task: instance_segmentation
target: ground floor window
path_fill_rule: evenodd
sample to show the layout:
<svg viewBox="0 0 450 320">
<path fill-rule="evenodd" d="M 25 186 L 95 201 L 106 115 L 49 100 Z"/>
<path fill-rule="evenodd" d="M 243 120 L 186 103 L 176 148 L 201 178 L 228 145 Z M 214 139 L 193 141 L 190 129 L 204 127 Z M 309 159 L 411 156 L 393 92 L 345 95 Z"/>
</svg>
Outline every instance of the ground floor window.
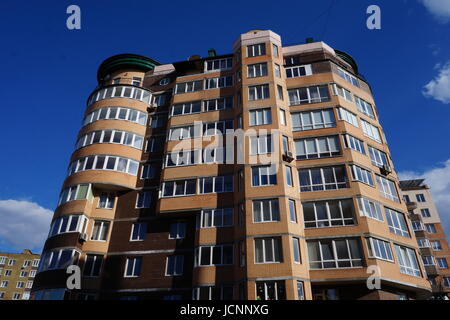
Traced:
<svg viewBox="0 0 450 320">
<path fill-rule="evenodd" d="M 284 281 L 264 281 L 260 282 L 256 282 L 256 292 L 257 300 L 285 300 L 286 298 L 285 287 Z"/>
</svg>

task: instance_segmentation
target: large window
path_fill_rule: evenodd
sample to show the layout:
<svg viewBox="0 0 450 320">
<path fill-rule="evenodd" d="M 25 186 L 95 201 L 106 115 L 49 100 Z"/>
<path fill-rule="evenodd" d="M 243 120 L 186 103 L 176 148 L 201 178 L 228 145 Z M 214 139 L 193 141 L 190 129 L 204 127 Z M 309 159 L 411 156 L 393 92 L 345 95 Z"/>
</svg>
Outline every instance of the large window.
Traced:
<svg viewBox="0 0 450 320">
<path fill-rule="evenodd" d="M 141 272 L 142 262 L 142 257 L 129 257 L 131 258 L 127 258 L 125 268 L 125 277 L 136 277 L 140 276 Z"/>
<path fill-rule="evenodd" d="M 209 136 L 225 134 L 227 133 L 227 130 L 229 130 L 233 129 L 233 120 L 223 120 L 219 121 L 203 123 L 203 132 L 204 136 Z"/>
<path fill-rule="evenodd" d="M 448 263 L 445 257 L 439 257 L 441 258 L 437 258 L 437 261 L 439 268 L 446 269 L 448 269 Z"/>
<path fill-rule="evenodd" d="M 399 199 L 397 191 L 394 182 L 378 175 L 376 175 L 376 178 L 379 190 L 381 195 L 386 198 L 393 201 L 398 202 L 400 202 Z"/>
<path fill-rule="evenodd" d="M 345 199 L 343 200 L 334 200 L 311 202 L 303 203 L 303 211 L 305 226 L 305 228 L 318 228 L 336 226 L 340 226 L 355 225 L 355 217 L 353 203 L 352 199 Z"/>
<path fill-rule="evenodd" d="M 223 265 L 229 265 L 233 264 L 233 245 L 225 244 L 227 245 L 199 246 L 195 251 L 195 266 L 202 266 Z"/>
<path fill-rule="evenodd" d="M 355 181 L 359 181 L 371 186 L 374 186 L 374 183 L 371 171 L 365 169 L 359 166 L 353 165 L 351 166 L 351 170 L 353 178 Z"/>
<path fill-rule="evenodd" d="M 299 172 L 300 187 L 300 191 L 305 192 L 315 191 L 330 190 L 346 188 L 348 187 L 347 183 L 347 179 L 344 166 L 337 166 L 335 167 L 314 168 L 308 169 L 300 169 Z"/>
<path fill-rule="evenodd" d="M 166 268 L 166 273 L 165 271 L 166 276 L 179 276 L 183 274 L 184 256 L 180 255 L 176 255 L 178 256 L 169 256 L 167 257 Z"/>
<path fill-rule="evenodd" d="M 187 82 L 177 83 L 175 89 L 175 94 L 179 94 L 184 93 L 198 91 L 203 89 L 203 80 L 198 80 L 196 81 L 191 81 Z"/>
<path fill-rule="evenodd" d="M 383 152 L 377 149 L 370 146 L 368 146 L 369 154 L 373 165 L 377 166 L 378 167 L 388 166 L 389 164 L 388 159 L 386 153 Z"/>
<path fill-rule="evenodd" d="M 361 118 L 361 123 L 364 135 L 380 143 L 382 142 L 380 133 L 378 128 L 377 127 L 362 119 Z"/>
<path fill-rule="evenodd" d="M 39 271 L 37 272 L 42 272 L 47 270 L 56 269 L 65 269 L 71 265 L 77 264 L 79 256 L 79 252 L 74 249 L 58 249 L 45 252 L 44 253 L 41 258 L 41 263 L 39 267 Z"/>
<path fill-rule="evenodd" d="M 273 146 L 272 137 L 269 133 L 269 135 L 254 136 L 250 136 L 250 154 L 252 155 L 265 154 L 272 153 L 273 151 Z"/>
<path fill-rule="evenodd" d="M 63 189 L 60 195 L 59 202 L 58 200 L 58 205 L 60 205 L 66 202 L 74 200 L 85 200 L 90 196 L 91 196 L 90 184 L 79 184 L 81 185 L 76 185 Z"/>
<path fill-rule="evenodd" d="M 83 272 L 83 276 L 88 277 L 98 277 L 100 274 L 101 269 L 103 260 L 103 256 L 101 255 L 87 254 Z"/>
<path fill-rule="evenodd" d="M 359 211 L 362 216 L 366 216 L 379 221 L 384 221 L 382 213 L 382 209 L 380 204 L 379 203 L 369 199 L 362 197 L 358 199 Z"/>
<path fill-rule="evenodd" d="M 327 239 L 307 242 L 310 265 L 310 269 L 344 268 L 362 267 L 363 263 L 363 256 L 359 240 L 355 238 L 356 239 Z"/>
<path fill-rule="evenodd" d="M 166 180 L 163 184 L 162 189 L 162 197 L 172 197 L 179 196 L 192 195 L 196 194 L 196 184 L 197 180 L 195 179 L 191 179 L 187 180 L 167 181 Z"/>
<path fill-rule="evenodd" d="M 265 200 L 253 200 L 253 222 L 269 222 L 280 221 L 280 217 L 278 199 L 269 199 Z"/>
<path fill-rule="evenodd" d="M 106 241 L 108 235 L 110 223 L 109 221 L 95 221 L 93 228 L 91 239 L 91 240 L 98 241 Z"/>
<path fill-rule="evenodd" d="M 337 68 L 337 73 L 340 77 L 344 79 L 348 82 L 354 85 L 359 87 L 359 83 L 358 79 L 349 73 L 343 70 L 342 68 L 338 67 Z"/>
<path fill-rule="evenodd" d="M 225 76 L 210 78 L 206 79 L 205 86 L 205 90 L 212 89 L 220 88 L 229 87 L 233 85 L 233 76 L 231 75 L 227 75 Z"/>
<path fill-rule="evenodd" d="M 218 59 L 205 61 L 205 71 L 213 71 L 224 70 L 232 68 L 233 64 L 232 63 L 232 58 L 226 58 L 222 59 Z"/>
<path fill-rule="evenodd" d="M 147 223 L 133 223 L 131 232 L 130 241 L 143 241 L 145 238 L 147 231 Z"/>
<path fill-rule="evenodd" d="M 340 145 L 338 136 L 330 136 L 326 137 L 321 137 L 295 140 L 296 156 L 297 160 L 311 159 L 329 157 L 340 155 Z"/>
<path fill-rule="evenodd" d="M 152 200 L 152 193 L 150 192 L 141 192 L 137 194 L 136 208 L 149 208 L 151 204 Z"/>
<path fill-rule="evenodd" d="M 88 102 L 88 105 L 100 100 L 112 98 L 128 98 L 138 100 L 148 104 L 151 99 L 151 95 L 150 91 L 130 86 L 117 85 L 115 86 L 111 86 L 100 89 L 94 92 L 91 96 Z"/>
<path fill-rule="evenodd" d="M 109 209 L 113 209 L 115 200 L 115 194 L 112 192 L 102 192 L 99 197 L 98 208 Z"/>
<path fill-rule="evenodd" d="M 133 122 L 138 123 L 142 125 L 145 125 L 147 121 L 147 113 L 133 109 L 125 107 L 103 107 L 89 113 L 85 116 L 83 121 L 83 125 L 86 125 L 95 121 L 100 120 L 124 120 Z"/>
<path fill-rule="evenodd" d="M 409 233 L 407 225 L 404 214 L 402 213 L 385 207 L 385 212 L 390 232 L 397 234 L 402 236 L 409 237 Z"/>
<path fill-rule="evenodd" d="M 369 252 L 369 257 L 374 258 L 382 259 L 383 260 L 394 261 L 391 249 L 390 244 L 389 242 L 374 238 L 367 238 L 367 244 Z"/>
<path fill-rule="evenodd" d="M 429 233 L 437 233 L 437 232 L 436 228 L 434 224 L 426 223 L 428 224 L 425 224 L 426 231 Z"/>
<path fill-rule="evenodd" d="M 257 300 L 285 300 L 286 298 L 285 286 L 284 281 L 256 281 L 256 290 Z"/>
<path fill-rule="evenodd" d="M 254 64 L 248 65 L 248 76 L 249 78 L 267 76 L 268 74 L 267 63 L 257 63 L 259 64 Z"/>
<path fill-rule="evenodd" d="M 67 215 L 55 219 L 51 224 L 49 235 L 49 237 L 64 233 L 75 232 L 84 232 L 86 224 L 88 219 L 83 215 Z"/>
<path fill-rule="evenodd" d="M 169 135 L 169 140 L 174 141 L 174 140 L 178 140 L 189 139 L 199 137 L 201 136 L 201 132 L 198 132 L 194 126 L 195 125 L 185 125 L 185 126 L 170 128 Z"/>
<path fill-rule="evenodd" d="M 205 112 L 210 111 L 229 109 L 233 107 L 233 97 L 221 97 L 223 98 L 219 98 L 207 100 L 204 101 L 204 110 Z"/>
<path fill-rule="evenodd" d="M 155 177 L 156 171 L 159 165 L 159 164 L 154 163 L 152 164 L 146 164 L 142 166 L 141 177 L 141 179 L 151 179 Z"/>
<path fill-rule="evenodd" d="M 167 117 L 168 116 L 159 114 L 160 115 L 152 115 L 151 118 L 149 125 L 150 128 L 159 128 L 163 127 L 167 120 Z"/>
<path fill-rule="evenodd" d="M 233 224 L 233 208 L 219 208 L 215 209 L 205 209 L 200 212 L 199 218 L 197 227 L 206 228 L 212 228 L 232 226 Z"/>
<path fill-rule="evenodd" d="M 300 131 L 326 128 L 335 127 L 336 124 L 334 114 L 332 109 L 325 109 L 323 110 L 309 111 L 305 112 L 295 113 L 291 114 L 292 121 L 293 131 Z"/>
<path fill-rule="evenodd" d="M 272 122 L 271 112 L 271 108 L 262 108 L 264 109 L 250 110 L 250 126 L 264 125 L 271 124 Z"/>
<path fill-rule="evenodd" d="M 247 57 L 251 57 L 265 55 L 266 53 L 266 48 L 265 43 L 259 43 L 261 44 L 256 44 L 247 46 Z"/>
<path fill-rule="evenodd" d="M 123 172 L 133 175 L 137 175 L 138 168 L 139 162 L 131 159 L 116 156 L 102 155 L 93 155 L 81 158 L 74 161 L 69 165 L 68 176 L 78 172 L 89 170 L 110 170 L 114 171 Z"/>
<path fill-rule="evenodd" d="M 163 137 L 155 137 L 147 140 L 146 146 L 145 148 L 145 152 L 157 152 L 162 150 L 163 149 L 162 146 L 164 142 L 163 139 Z"/>
<path fill-rule="evenodd" d="M 292 89 L 288 90 L 289 100 L 291 106 L 298 105 L 325 102 L 330 100 L 328 89 L 328 85 L 323 85 L 321 86 L 315 86 Z"/>
<path fill-rule="evenodd" d="M 372 105 L 366 101 L 356 96 L 355 95 L 355 100 L 357 107 L 359 111 L 374 119 L 375 119 L 374 113 L 373 110 Z"/>
<path fill-rule="evenodd" d="M 269 88 L 269 84 L 262 84 L 264 85 L 249 86 L 249 100 L 255 100 L 268 99 L 270 96 Z"/>
<path fill-rule="evenodd" d="M 357 115 L 353 113 L 344 108 L 340 107 L 338 109 L 339 120 L 343 120 L 357 127 L 359 127 Z"/>
<path fill-rule="evenodd" d="M 198 113 L 202 111 L 201 109 L 202 103 L 201 101 L 191 101 L 193 102 L 188 102 L 176 104 L 173 105 L 171 114 L 172 116 L 181 115 L 187 114 Z"/>
<path fill-rule="evenodd" d="M 186 222 L 177 222 L 170 224 L 169 240 L 170 239 L 181 239 L 185 238 L 186 234 L 186 226 L 187 226 Z"/>
<path fill-rule="evenodd" d="M 269 263 L 282 262 L 283 258 L 282 259 L 282 254 L 281 237 L 273 237 L 271 238 L 257 238 L 253 241 L 255 241 L 255 263 Z"/>
<path fill-rule="evenodd" d="M 252 186 L 259 186 L 276 185 L 277 183 L 277 178 L 275 167 L 273 166 L 267 165 L 269 166 L 264 166 L 252 167 Z"/>
<path fill-rule="evenodd" d="M 413 249 L 402 246 L 396 244 L 394 245 L 400 267 L 400 271 L 403 273 L 419 277 L 421 276 L 420 268 L 419 267 L 416 254 L 414 250 Z"/>
<path fill-rule="evenodd" d="M 212 193 L 232 192 L 233 190 L 233 175 L 226 175 L 224 176 L 206 177 L 200 178 L 199 185 L 201 194 Z"/>
<path fill-rule="evenodd" d="M 286 78 L 293 78 L 297 77 L 306 76 L 312 75 L 312 70 L 311 65 L 304 65 L 300 66 L 290 67 L 286 68 Z"/>
<path fill-rule="evenodd" d="M 348 101 L 353 102 L 353 96 L 350 91 L 336 84 L 333 85 L 335 93 L 335 94 L 340 96 Z"/>
<path fill-rule="evenodd" d="M 233 285 L 223 285 L 221 286 L 204 286 L 198 287 L 193 289 L 193 300 L 233 300 Z"/>
<path fill-rule="evenodd" d="M 200 153 L 203 151 L 199 150 L 181 150 L 183 151 L 168 153 L 166 156 L 165 167 L 170 167 L 183 166 L 197 164 L 201 162 L 201 157 Z"/>
<path fill-rule="evenodd" d="M 363 141 L 354 137 L 350 135 L 346 134 L 345 137 L 346 148 L 350 148 L 361 153 L 362 154 L 366 154 L 364 143 Z"/>
</svg>

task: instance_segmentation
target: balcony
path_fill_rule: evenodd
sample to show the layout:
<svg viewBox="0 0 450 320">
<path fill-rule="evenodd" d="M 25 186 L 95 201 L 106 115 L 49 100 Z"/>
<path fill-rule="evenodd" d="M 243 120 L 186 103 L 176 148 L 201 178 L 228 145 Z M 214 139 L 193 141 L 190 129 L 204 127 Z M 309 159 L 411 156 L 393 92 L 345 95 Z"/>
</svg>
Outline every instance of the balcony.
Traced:
<svg viewBox="0 0 450 320">
<path fill-rule="evenodd" d="M 151 92 L 148 90 L 140 87 L 129 85 L 110 85 L 98 89 L 93 92 L 89 98 L 87 104 L 88 106 L 98 101 L 106 99 L 117 98 L 126 98 L 141 101 L 149 105 L 152 97 Z M 152 104 L 152 108 L 154 107 Z"/>
<path fill-rule="evenodd" d="M 408 211 L 412 211 L 416 209 L 417 209 L 417 202 L 406 202 L 407 209 Z"/>
<path fill-rule="evenodd" d="M 439 275 L 439 273 L 438 269 L 436 265 L 425 265 L 425 268 L 427 275 L 431 276 L 432 275 Z"/>
</svg>

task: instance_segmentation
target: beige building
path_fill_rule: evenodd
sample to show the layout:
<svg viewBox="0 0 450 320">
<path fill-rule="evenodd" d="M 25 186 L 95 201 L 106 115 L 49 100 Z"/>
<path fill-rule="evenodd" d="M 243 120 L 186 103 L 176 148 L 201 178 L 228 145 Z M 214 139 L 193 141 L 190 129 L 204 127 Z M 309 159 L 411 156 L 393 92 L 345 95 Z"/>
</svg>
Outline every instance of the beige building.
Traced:
<svg viewBox="0 0 450 320">
<path fill-rule="evenodd" d="M 356 61 L 348 54 L 321 42 L 308 41 L 297 45 L 283 45 L 281 36 L 269 30 L 253 30 L 239 36 L 232 46 L 232 52 L 220 56 L 212 48 L 206 57 L 192 56 L 184 61 L 163 64 L 142 55 L 124 54 L 110 57 L 101 64 L 97 73 L 98 85 L 88 97 L 83 121 L 54 216 L 33 291 L 34 299 L 170 299 L 221 300 L 419 299 L 429 296 L 431 291 L 405 204 L 399 195 L 398 180 L 369 83 L 360 73 Z M 69 264 L 79 264 L 83 275 L 81 290 L 65 290 L 66 269 Z M 374 268 L 380 272 L 381 288 L 369 289 L 365 282 Z"/>
<path fill-rule="evenodd" d="M 24 249 L 21 253 L 14 253 L 0 252 L 0 300 L 28 300 L 30 296 L 30 293 L 39 263 L 40 256 L 39 254 L 35 254 L 28 249 Z"/>
</svg>

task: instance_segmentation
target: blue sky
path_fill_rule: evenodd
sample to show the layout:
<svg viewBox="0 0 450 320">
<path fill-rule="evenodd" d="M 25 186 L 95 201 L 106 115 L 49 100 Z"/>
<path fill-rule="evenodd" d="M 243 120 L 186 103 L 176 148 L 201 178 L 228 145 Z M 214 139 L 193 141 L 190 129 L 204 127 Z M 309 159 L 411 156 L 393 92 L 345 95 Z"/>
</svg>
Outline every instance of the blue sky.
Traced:
<svg viewBox="0 0 450 320">
<path fill-rule="evenodd" d="M 450 93 L 450 0 L 381 0 L 377 1 L 355 0 L 323 0 L 282 3 L 275 1 L 197 1 L 193 3 L 174 1 L 157 2 L 151 1 L 22 1 L 2 0 L 0 4 L 0 28 L 2 72 L 0 89 L 3 115 L 0 119 L 0 149 L 3 153 L 0 159 L 0 250 L 20 250 L 25 246 L 40 251 L 66 170 L 85 107 L 86 99 L 96 85 L 96 71 L 99 64 L 110 55 L 128 52 L 146 55 L 163 63 L 183 60 L 194 54 L 205 56 L 209 48 L 215 48 L 219 54 L 231 52 L 233 42 L 240 34 L 252 29 L 270 29 L 281 35 L 284 44 L 297 44 L 309 37 L 324 41 L 333 47 L 348 52 L 357 60 L 361 71 L 371 84 L 397 171 L 404 177 L 427 177 L 450 235 L 450 145 L 449 141 Z M 380 5 L 382 16 L 382 30 L 367 30 L 366 25 L 366 8 L 372 4 Z M 81 30 L 67 30 L 66 25 L 66 7 L 76 3 L 81 9 Z"/>
</svg>

